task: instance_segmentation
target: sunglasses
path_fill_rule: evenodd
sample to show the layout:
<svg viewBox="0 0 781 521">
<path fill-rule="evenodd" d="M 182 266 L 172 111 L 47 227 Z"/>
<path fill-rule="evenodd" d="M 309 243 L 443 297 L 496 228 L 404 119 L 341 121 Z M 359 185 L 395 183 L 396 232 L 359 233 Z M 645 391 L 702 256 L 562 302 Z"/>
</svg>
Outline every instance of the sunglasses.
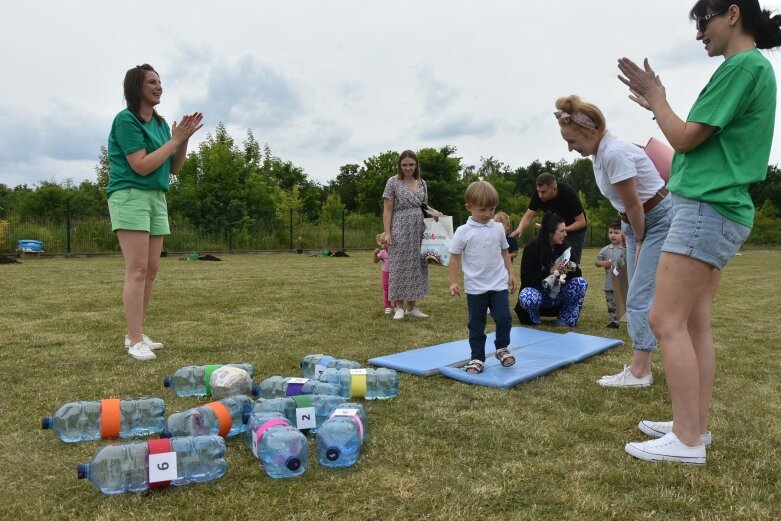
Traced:
<svg viewBox="0 0 781 521">
<path fill-rule="evenodd" d="M 714 13 L 709 14 L 702 17 L 696 17 L 696 27 L 699 32 L 704 32 L 710 19 L 717 16 L 724 14 L 728 9 L 723 9 Z"/>
</svg>

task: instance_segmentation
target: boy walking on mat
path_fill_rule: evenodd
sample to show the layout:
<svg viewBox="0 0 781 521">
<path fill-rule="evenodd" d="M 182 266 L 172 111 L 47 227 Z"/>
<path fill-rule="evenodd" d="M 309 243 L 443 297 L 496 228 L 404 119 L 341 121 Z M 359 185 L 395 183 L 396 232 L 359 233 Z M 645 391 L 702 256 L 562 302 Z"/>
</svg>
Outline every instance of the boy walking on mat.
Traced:
<svg viewBox="0 0 781 521">
<path fill-rule="evenodd" d="M 485 181 L 475 181 L 469 185 L 465 192 L 466 208 L 471 214 L 467 222 L 456 230 L 450 246 L 451 258 L 449 268 L 450 296 L 460 296 L 461 291 L 458 282 L 458 272 L 461 265 L 464 277 L 464 288 L 467 296 L 469 341 L 471 352 L 471 361 L 464 367 L 467 372 L 473 374 L 481 373 L 484 369 L 487 313 L 489 309 L 496 325 L 495 355 L 503 367 L 511 367 L 515 362 L 515 358 L 508 348 L 512 323 L 509 307 L 509 292 L 514 292 L 517 285 L 508 251 L 508 246 L 503 225 L 492 220 L 499 201 L 498 193 L 490 183 Z"/>
</svg>

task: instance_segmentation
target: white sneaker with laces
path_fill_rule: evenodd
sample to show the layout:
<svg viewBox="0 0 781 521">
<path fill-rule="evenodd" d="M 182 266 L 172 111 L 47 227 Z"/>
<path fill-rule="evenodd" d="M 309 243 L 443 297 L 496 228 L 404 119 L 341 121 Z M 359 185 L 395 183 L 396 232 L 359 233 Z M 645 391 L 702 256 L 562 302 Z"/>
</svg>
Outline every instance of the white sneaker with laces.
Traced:
<svg viewBox="0 0 781 521">
<path fill-rule="evenodd" d="M 393 309 L 389 307 L 387 308 L 385 308 L 384 313 L 387 315 L 391 314 L 393 311 Z"/>
<path fill-rule="evenodd" d="M 420 311 L 419 308 L 416 307 L 411 310 L 407 311 L 406 314 L 414 317 L 421 318 L 427 318 L 428 316 Z"/>
<path fill-rule="evenodd" d="M 647 420 L 643 420 L 638 425 L 639 430 L 648 435 L 655 438 L 659 438 L 672 431 L 673 425 L 673 421 L 657 422 Z M 710 431 L 706 431 L 708 432 L 701 434 L 701 440 L 706 447 L 710 447 L 712 440 L 712 435 Z"/>
<path fill-rule="evenodd" d="M 624 369 L 620 373 L 613 375 L 606 375 L 597 380 L 598 384 L 604 387 L 618 387 L 622 388 L 645 387 L 650 386 L 653 382 L 653 377 L 652 373 L 640 378 L 634 376 L 631 372 L 628 366 L 624 365 Z"/>
<path fill-rule="evenodd" d="M 404 309 L 402 308 L 396 308 L 395 315 L 394 313 L 393 319 L 396 320 L 400 320 L 404 318 L 405 314 Z"/>
<path fill-rule="evenodd" d="M 142 336 L 143 340 L 147 345 L 150 350 L 154 350 L 163 348 L 163 344 L 159 342 L 156 342 L 150 339 L 147 335 L 143 334 Z M 130 338 L 126 333 L 124 340 L 124 345 L 127 350 L 130 346 Z"/>
<path fill-rule="evenodd" d="M 706 464 L 706 448 L 704 444 L 694 447 L 683 444 L 673 432 L 670 432 L 660 438 L 644 442 L 638 442 L 626 443 L 625 448 L 626 452 L 635 457 L 647 461 L 670 461 L 691 464 Z"/>
<path fill-rule="evenodd" d="M 152 360 L 156 358 L 156 356 L 150 349 L 147 344 L 143 340 L 133 345 L 128 348 L 128 354 L 134 358 L 138 360 L 146 361 L 147 360 Z"/>
</svg>

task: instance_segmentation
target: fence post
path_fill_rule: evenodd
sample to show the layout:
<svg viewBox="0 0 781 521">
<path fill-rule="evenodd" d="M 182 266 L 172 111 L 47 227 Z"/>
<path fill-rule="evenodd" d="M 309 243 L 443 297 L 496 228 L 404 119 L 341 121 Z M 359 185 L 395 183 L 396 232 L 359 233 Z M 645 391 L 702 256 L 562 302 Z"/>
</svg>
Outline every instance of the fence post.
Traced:
<svg viewBox="0 0 781 521">
<path fill-rule="evenodd" d="M 72 252 L 71 251 L 71 199 L 69 196 L 66 200 L 66 257 L 70 257 Z"/>
<path fill-rule="evenodd" d="M 341 247 L 341 251 L 345 252 L 345 221 L 346 207 L 342 212 L 342 226 Z"/>
<path fill-rule="evenodd" d="M 233 248 L 232 247 L 232 211 L 229 207 L 228 212 L 227 233 L 228 251 L 231 252 Z"/>
<path fill-rule="evenodd" d="M 289 213 L 289 250 L 293 252 L 293 209 L 291 206 Z"/>
</svg>

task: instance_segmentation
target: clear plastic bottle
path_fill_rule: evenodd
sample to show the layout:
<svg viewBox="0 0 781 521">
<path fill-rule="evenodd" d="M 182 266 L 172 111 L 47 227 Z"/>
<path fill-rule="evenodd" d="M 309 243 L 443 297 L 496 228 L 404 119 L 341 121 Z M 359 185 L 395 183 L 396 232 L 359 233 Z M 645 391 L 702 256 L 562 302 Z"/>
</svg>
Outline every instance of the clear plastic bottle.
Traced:
<svg viewBox="0 0 781 521">
<path fill-rule="evenodd" d="M 399 379 L 398 374 L 395 370 L 386 368 L 348 369 L 338 369 L 328 368 L 320 375 L 319 381 L 338 386 L 338 395 L 347 398 L 364 398 L 368 400 L 395 398 L 398 394 L 398 385 Z"/>
<path fill-rule="evenodd" d="M 223 365 L 227 365 L 239 368 L 245 370 L 249 375 L 251 379 L 254 375 L 254 369 L 252 365 L 247 363 L 239 363 L 235 364 L 215 364 L 195 366 L 185 366 L 180 368 L 171 376 L 164 378 L 164 387 L 173 389 L 176 395 L 181 397 L 198 396 L 210 396 L 210 378 L 212 373 L 217 369 Z"/>
<path fill-rule="evenodd" d="M 352 466 L 357 460 L 366 435 L 367 421 L 365 410 L 362 405 L 354 403 L 346 403 L 338 407 L 322 425 L 316 434 L 316 443 L 320 465 L 327 467 L 343 467 Z"/>
<path fill-rule="evenodd" d="M 88 479 L 104 494 L 117 494 L 127 492 L 137 492 L 167 486 L 180 486 L 195 482 L 205 482 L 219 478 L 226 473 L 225 446 L 224 439 L 218 436 L 193 436 L 110 445 L 104 447 L 97 452 L 89 464 L 80 464 L 77 468 L 78 479 Z M 171 443 L 166 447 L 166 442 Z"/>
<path fill-rule="evenodd" d="M 305 430 L 311 433 L 316 433 L 318 428 L 330 415 L 334 410 L 346 401 L 343 397 L 332 395 L 301 395 L 297 396 L 267 399 L 261 399 L 253 404 L 250 414 L 258 412 L 277 412 L 281 414 L 294 426 L 300 430 Z"/>
<path fill-rule="evenodd" d="M 271 478 L 282 478 L 295 477 L 304 473 L 308 467 L 309 445 L 306 437 L 278 412 L 258 412 L 250 415 L 247 425 L 247 437 L 251 452 L 260 460 L 263 469 Z"/>
<path fill-rule="evenodd" d="M 259 397 L 265 399 L 299 395 L 304 394 L 319 394 L 338 395 L 338 387 L 313 379 L 290 377 L 273 376 L 261 382 L 259 392 Z"/>
<path fill-rule="evenodd" d="M 208 403 L 204 405 L 173 414 L 168 417 L 166 428 L 160 435 L 168 437 L 177 436 L 216 435 L 224 437 L 232 437 L 246 430 L 246 426 L 243 421 L 244 414 L 252 408 L 252 401 L 250 397 L 243 395 L 237 395 Z"/>
<path fill-rule="evenodd" d="M 357 369 L 362 367 L 360 363 L 351 360 L 343 359 L 337 359 L 328 355 L 318 354 L 309 354 L 304 357 L 300 363 L 300 367 L 302 371 L 302 376 L 306 378 L 312 378 L 317 379 L 322 372 L 327 368 L 346 369 Z"/>
<path fill-rule="evenodd" d="M 67 403 L 60 407 L 54 415 L 42 418 L 42 428 L 53 430 L 60 440 L 67 442 L 77 442 L 109 438 L 123 438 L 159 434 L 165 428 L 165 402 L 159 398 L 142 398 L 140 399 L 111 399 L 95 401 L 83 401 Z"/>
</svg>

